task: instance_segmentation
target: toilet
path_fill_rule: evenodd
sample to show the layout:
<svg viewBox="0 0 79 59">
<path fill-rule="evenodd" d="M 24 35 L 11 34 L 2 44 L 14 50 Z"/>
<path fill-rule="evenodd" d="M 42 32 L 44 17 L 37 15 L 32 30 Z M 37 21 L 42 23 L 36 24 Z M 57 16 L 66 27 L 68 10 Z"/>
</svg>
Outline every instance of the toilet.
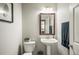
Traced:
<svg viewBox="0 0 79 59">
<path fill-rule="evenodd" d="M 27 42 L 24 42 L 24 48 L 25 52 L 24 55 L 32 55 L 33 50 L 34 52 L 35 45 L 35 41 L 31 41 Z"/>
</svg>

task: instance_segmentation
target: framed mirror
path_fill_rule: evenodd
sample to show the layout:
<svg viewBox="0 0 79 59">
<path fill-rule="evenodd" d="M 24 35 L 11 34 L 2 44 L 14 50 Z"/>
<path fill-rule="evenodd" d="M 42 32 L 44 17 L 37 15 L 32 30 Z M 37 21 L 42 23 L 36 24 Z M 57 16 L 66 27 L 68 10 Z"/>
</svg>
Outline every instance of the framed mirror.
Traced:
<svg viewBox="0 0 79 59">
<path fill-rule="evenodd" d="M 13 4 L 11 3 L 0 3 L 0 21 L 4 22 L 13 23 Z"/>
<path fill-rule="evenodd" d="M 41 35 L 55 35 L 55 13 L 40 13 L 40 32 L 39 30 L 40 34 Z"/>
</svg>

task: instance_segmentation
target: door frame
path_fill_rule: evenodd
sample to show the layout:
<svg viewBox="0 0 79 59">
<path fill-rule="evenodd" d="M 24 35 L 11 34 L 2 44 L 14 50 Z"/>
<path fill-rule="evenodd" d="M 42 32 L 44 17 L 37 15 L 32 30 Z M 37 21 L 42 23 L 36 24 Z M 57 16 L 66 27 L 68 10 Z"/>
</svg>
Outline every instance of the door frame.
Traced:
<svg viewBox="0 0 79 59">
<path fill-rule="evenodd" d="M 70 55 L 75 55 L 74 46 L 73 48 L 74 42 L 79 43 L 79 42 L 76 42 L 75 39 L 75 33 L 74 35 L 75 31 L 75 27 L 74 29 L 75 25 L 75 16 L 74 18 L 75 14 L 75 8 L 79 7 L 79 4 L 73 4 L 73 7 L 71 4 L 72 7 L 70 17 L 70 21 L 71 19 L 70 24 L 70 46 L 69 44 L 70 48 Z"/>
</svg>

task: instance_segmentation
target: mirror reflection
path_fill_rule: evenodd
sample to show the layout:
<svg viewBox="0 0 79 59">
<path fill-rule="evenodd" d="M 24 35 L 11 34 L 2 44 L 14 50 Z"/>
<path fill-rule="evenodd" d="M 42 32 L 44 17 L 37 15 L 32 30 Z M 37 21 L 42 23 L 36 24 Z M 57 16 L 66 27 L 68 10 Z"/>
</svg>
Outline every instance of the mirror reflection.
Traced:
<svg viewBox="0 0 79 59">
<path fill-rule="evenodd" d="M 42 34 L 47 35 L 54 35 L 55 33 L 55 14 L 53 13 L 41 13 L 40 16 L 40 34 L 41 34 L 44 35 Z"/>
</svg>

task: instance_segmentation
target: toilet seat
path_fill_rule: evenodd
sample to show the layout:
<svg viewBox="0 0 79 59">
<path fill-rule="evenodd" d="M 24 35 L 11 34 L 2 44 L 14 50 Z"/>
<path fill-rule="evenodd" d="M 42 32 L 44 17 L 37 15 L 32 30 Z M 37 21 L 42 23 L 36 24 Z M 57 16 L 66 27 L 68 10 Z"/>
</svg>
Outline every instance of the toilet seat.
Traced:
<svg viewBox="0 0 79 59">
<path fill-rule="evenodd" d="M 32 55 L 32 53 L 25 53 L 22 55 Z"/>
</svg>

